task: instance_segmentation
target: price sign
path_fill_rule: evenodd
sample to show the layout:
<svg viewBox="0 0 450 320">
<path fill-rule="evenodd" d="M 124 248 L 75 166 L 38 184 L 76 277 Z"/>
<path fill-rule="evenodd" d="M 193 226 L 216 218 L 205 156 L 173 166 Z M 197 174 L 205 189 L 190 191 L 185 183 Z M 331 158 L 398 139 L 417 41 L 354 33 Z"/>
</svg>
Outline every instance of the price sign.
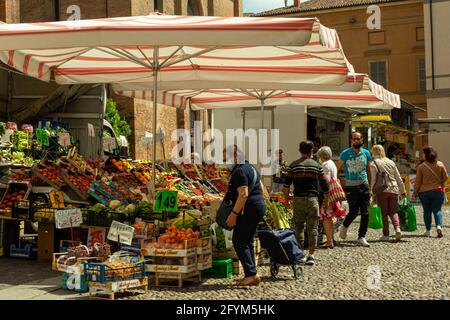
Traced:
<svg viewBox="0 0 450 320">
<path fill-rule="evenodd" d="M 36 132 L 37 142 L 39 145 L 48 146 L 49 146 L 49 136 L 47 130 L 38 128 L 37 127 Z"/>
<path fill-rule="evenodd" d="M 178 207 L 177 204 L 178 196 L 177 198 L 178 192 L 176 191 L 161 191 L 157 193 L 156 198 L 154 204 L 154 212 L 161 213 L 159 212 L 165 211 L 170 212 L 174 212 L 178 211 Z"/>
<path fill-rule="evenodd" d="M 131 246 L 134 233 L 134 227 L 129 226 L 125 224 L 115 221 L 113 221 L 110 227 L 109 232 L 107 238 L 109 240 L 122 243 Z"/>
<path fill-rule="evenodd" d="M 83 222 L 81 210 L 79 209 L 69 209 L 65 210 L 57 210 L 55 214 L 55 225 L 57 229 L 61 229 L 75 227 L 79 227 L 82 223 Z"/>
<path fill-rule="evenodd" d="M 87 246 L 89 247 L 93 247 L 95 243 L 103 243 L 105 242 L 106 228 L 98 227 L 89 227 L 88 232 L 88 237 Z"/>
<path fill-rule="evenodd" d="M 66 132 L 62 132 L 58 133 L 58 142 L 61 146 L 65 147 L 70 146 L 70 134 Z"/>
</svg>

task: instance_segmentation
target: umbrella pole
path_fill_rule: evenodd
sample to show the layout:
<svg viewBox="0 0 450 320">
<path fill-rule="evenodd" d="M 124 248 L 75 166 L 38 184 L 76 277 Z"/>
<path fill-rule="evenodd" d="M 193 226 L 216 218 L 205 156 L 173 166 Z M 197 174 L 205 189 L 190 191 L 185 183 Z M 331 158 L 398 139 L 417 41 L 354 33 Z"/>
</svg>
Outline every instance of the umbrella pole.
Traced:
<svg viewBox="0 0 450 320">
<path fill-rule="evenodd" d="M 156 139 L 157 117 L 157 102 L 158 86 L 157 86 L 159 67 L 159 47 L 155 46 L 154 48 L 153 67 L 153 138 L 152 145 L 153 149 L 152 156 L 152 195 L 153 201 L 155 198 L 156 172 L 155 168 L 156 158 Z"/>
<path fill-rule="evenodd" d="M 261 123 L 261 129 L 264 129 L 264 105 L 265 107 L 264 99 L 259 100 L 261 101 L 261 117 L 260 115 Z"/>
</svg>

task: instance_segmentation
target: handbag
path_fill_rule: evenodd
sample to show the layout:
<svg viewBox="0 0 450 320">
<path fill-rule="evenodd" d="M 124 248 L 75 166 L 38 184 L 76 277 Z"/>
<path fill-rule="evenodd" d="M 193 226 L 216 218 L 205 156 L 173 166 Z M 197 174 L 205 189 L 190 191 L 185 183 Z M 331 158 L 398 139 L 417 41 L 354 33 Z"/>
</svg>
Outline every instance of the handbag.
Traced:
<svg viewBox="0 0 450 320">
<path fill-rule="evenodd" d="M 346 200 L 346 195 L 338 179 L 330 178 L 330 189 L 328 195 L 329 199 L 329 203 L 338 202 Z"/>
<path fill-rule="evenodd" d="M 382 213 L 381 208 L 377 206 L 371 206 L 369 212 L 369 222 L 368 227 L 372 229 L 381 229 L 383 228 Z"/>
<path fill-rule="evenodd" d="M 375 159 L 374 161 L 373 161 L 377 169 L 376 178 L 375 182 L 372 188 L 373 193 L 376 194 L 382 192 L 388 187 L 387 176 L 386 172 L 383 170 L 382 172 L 380 169 Z"/>
<path fill-rule="evenodd" d="M 399 204 L 398 203 L 397 211 L 399 215 L 400 225 L 401 230 L 410 232 L 418 230 L 417 229 L 416 216 L 415 209 L 414 205 L 408 202 L 408 200 L 405 196 Z"/>
<path fill-rule="evenodd" d="M 431 169 L 424 161 L 425 168 L 426 166 L 428 170 L 430 170 L 433 175 L 437 180 L 441 186 L 441 187 L 438 188 L 439 192 L 444 192 L 445 194 L 445 190 L 444 186 L 442 186 L 441 180 L 433 169 Z"/>
<path fill-rule="evenodd" d="M 227 191 L 227 193 L 224 198 L 217 212 L 216 217 L 216 221 L 219 226 L 224 229 L 229 231 L 233 229 L 233 227 L 228 226 L 227 222 L 226 222 L 234 207 L 234 203 L 230 200 L 228 199 L 229 197 L 229 191 Z M 257 177 L 255 168 L 252 165 L 253 173 L 253 177 L 252 182 L 250 187 L 249 185 L 249 195 L 251 190 L 252 190 L 256 183 Z"/>
</svg>

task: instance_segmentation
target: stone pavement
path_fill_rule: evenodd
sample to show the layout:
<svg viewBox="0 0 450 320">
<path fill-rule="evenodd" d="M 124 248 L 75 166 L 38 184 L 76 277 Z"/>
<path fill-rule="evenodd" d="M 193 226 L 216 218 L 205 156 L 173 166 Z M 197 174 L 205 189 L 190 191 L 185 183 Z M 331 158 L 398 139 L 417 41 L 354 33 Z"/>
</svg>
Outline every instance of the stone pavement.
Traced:
<svg viewBox="0 0 450 320">
<path fill-rule="evenodd" d="M 148 294 L 128 295 L 122 299 L 144 300 L 177 299 L 193 300 L 206 299 L 304 299 L 322 300 L 335 299 L 450 299 L 450 234 L 448 208 L 444 216 L 444 238 L 438 239 L 434 227 L 432 238 L 423 237 L 424 228 L 421 210 L 417 206 L 418 231 L 405 234 L 401 242 L 395 243 L 393 237 L 387 242 L 380 242 L 381 230 L 369 230 L 367 238 L 372 247 L 368 248 L 356 247 L 356 242 L 359 218 L 350 226 L 347 241 L 341 241 L 339 246 L 333 249 L 316 251 L 316 265 L 312 267 L 305 266 L 303 279 L 294 281 L 290 267 L 281 267 L 279 277 L 275 280 L 270 279 L 270 266 L 262 266 L 257 269 L 263 280 L 259 287 L 245 288 L 238 288 L 233 285 L 239 279 L 206 279 L 201 285 L 189 285 L 184 288 L 150 288 Z M 37 299 L 41 300 L 80 299 L 88 299 L 86 294 L 81 295 L 60 289 L 62 276 L 50 270 L 50 263 L 43 264 L 32 261 L 0 259 L 0 299 Z M 390 232 L 393 236 L 393 226 Z"/>
</svg>

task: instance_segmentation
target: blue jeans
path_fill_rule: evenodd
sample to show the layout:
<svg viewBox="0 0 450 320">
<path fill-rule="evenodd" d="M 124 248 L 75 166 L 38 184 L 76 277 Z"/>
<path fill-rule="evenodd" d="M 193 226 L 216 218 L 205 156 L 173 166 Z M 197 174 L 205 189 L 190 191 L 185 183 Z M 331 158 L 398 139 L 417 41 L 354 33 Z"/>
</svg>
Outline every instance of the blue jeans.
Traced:
<svg viewBox="0 0 450 320">
<path fill-rule="evenodd" d="M 443 192 L 432 191 L 425 192 L 419 193 L 419 198 L 422 204 L 424 215 L 424 219 L 425 225 L 427 230 L 430 231 L 432 227 L 432 212 L 434 215 L 436 226 L 443 226 L 443 221 L 442 206 L 445 198 Z"/>
<path fill-rule="evenodd" d="M 258 223 L 262 220 L 265 212 L 265 204 L 262 196 L 255 196 L 254 198 L 250 197 L 245 204 L 244 210 L 244 214 L 237 217 L 236 225 L 233 230 L 233 237 L 232 239 L 234 248 L 241 263 L 244 269 L 245 277 L 253 276 L 257 274 L 256 266 L 256 262 L 253 243 Z"/>
</svg>

